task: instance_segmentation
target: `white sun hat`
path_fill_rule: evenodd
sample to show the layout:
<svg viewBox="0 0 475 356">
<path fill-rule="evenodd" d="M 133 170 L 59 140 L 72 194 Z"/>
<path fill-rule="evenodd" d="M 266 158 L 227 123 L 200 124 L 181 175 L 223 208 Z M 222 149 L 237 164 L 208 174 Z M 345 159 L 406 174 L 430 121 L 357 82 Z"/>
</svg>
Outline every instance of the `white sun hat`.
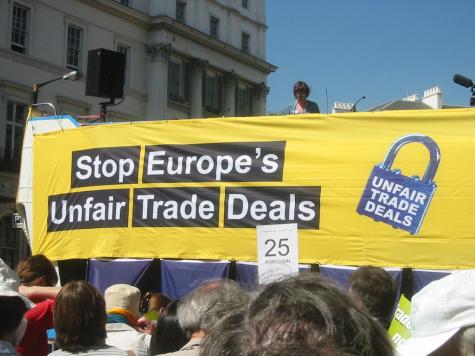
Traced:
<svg viewBox="0 0 475 356">
<path fill-rule="evenodd" d="M 19 297 L 23 300 L 25 304 L 28 309 L 34 307 L 34 303 L 33 303 L 26 297 L 19 293 L 20 280 L 17 274 L 11 269 L 8 266 L 1 258 L 0 261 L 0 296 L 15 297 Z"/>
<path fill-rule="evenodd" d="M 396 350 L 400 356 L 426 356 L 439 348 L 461 329 L 475 324 L 475 270 L 456 271 L 449 275 L 426 286 L 411 299 L 411 337 Z"/>
</svg>

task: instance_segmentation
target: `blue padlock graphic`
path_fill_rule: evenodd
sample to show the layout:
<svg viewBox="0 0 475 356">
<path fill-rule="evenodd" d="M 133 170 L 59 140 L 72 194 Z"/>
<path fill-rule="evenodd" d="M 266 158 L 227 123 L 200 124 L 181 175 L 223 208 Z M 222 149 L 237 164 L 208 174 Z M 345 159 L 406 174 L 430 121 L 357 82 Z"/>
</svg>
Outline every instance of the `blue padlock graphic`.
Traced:
<svg viewBox="0 0 475 356">
<path fill-rule="evenodd" d="M 412 234 L 418 233 L 436 189 L 434 180 L 440 161 L 440 151 L 436 142 L 430 137 L 419 134 L 411 134 L 402 137 L 392 144 L 383 162 L 373 168 L 357 208 L 359 214 L 367 216 L 396 228 L 408 231 Z M 398 152 L 404 145 L 415 142 L 424 144 L 430 155 L 430 160 L 422 179 L 416 176 L 411 177 L 405 176 L 397 169 L 392 169 L 393 162 Z"/>
</svg>

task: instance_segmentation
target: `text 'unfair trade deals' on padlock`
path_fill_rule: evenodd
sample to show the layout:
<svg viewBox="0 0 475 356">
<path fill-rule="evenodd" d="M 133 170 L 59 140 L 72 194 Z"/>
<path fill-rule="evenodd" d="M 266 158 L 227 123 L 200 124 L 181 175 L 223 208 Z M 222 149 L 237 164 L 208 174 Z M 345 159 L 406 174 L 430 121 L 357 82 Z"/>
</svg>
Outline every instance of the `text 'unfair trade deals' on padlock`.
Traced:
<svg viewBox="0 0 475 356">
<path fill-rule="evenodd" d="M 400 138 L 392 144 L 383 162 L 373 168 L 356 211 L 360 214 L 370 217 L 377 221 L 385 223 L 395 228 L 405 230 L 413 234 L 418 233 L 436 189 L 434 178 L 440 162 L 440 149 L 434 140 L 427 136 L 419 134 L 410 134 Z M 412 142 L 421 143 L 429 150 L 430 160 L 422 179 L 416 176 L 411 177 L 405 176 L 397 169 L 392 169 L 392 165 L 397 154 L 401 147 Z"/>
</svg>

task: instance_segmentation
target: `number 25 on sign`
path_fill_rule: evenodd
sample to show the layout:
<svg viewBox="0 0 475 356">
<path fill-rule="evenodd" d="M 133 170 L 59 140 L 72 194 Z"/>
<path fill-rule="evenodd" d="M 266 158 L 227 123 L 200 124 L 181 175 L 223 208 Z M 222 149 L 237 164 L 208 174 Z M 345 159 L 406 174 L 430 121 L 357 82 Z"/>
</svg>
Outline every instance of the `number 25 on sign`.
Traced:
<svg viewBox="0 0 475 356">
<path fill-rule="evenodd" d="M 258 259 L 259 284 L 268 283 L 277 280 L 287 275 L 298 273 L 298 235 L 297 224 L 283 224 L 279 225 L 261 225 L 256 227 L 257 237 Z"/>
</svg>

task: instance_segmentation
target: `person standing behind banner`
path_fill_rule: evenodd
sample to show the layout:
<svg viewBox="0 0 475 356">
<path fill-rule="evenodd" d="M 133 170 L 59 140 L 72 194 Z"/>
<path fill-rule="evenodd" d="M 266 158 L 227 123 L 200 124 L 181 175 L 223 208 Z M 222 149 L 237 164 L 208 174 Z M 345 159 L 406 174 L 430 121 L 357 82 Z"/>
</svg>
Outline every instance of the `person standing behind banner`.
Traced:
<svg viewBox="0 0 475 356">
<path fill-rule="evenodd" d="M 294 85 L 293 89 L 293 93 L 296 100 L 292 111 L 291 109 L 291 114 L 317 113 L 320 113 L 320 111 L 317 103 L 313 101 L 308 100 L 310 92 L 310 88 L 305 82 L 301 81 L 297 81 Z"/>
</svg>

